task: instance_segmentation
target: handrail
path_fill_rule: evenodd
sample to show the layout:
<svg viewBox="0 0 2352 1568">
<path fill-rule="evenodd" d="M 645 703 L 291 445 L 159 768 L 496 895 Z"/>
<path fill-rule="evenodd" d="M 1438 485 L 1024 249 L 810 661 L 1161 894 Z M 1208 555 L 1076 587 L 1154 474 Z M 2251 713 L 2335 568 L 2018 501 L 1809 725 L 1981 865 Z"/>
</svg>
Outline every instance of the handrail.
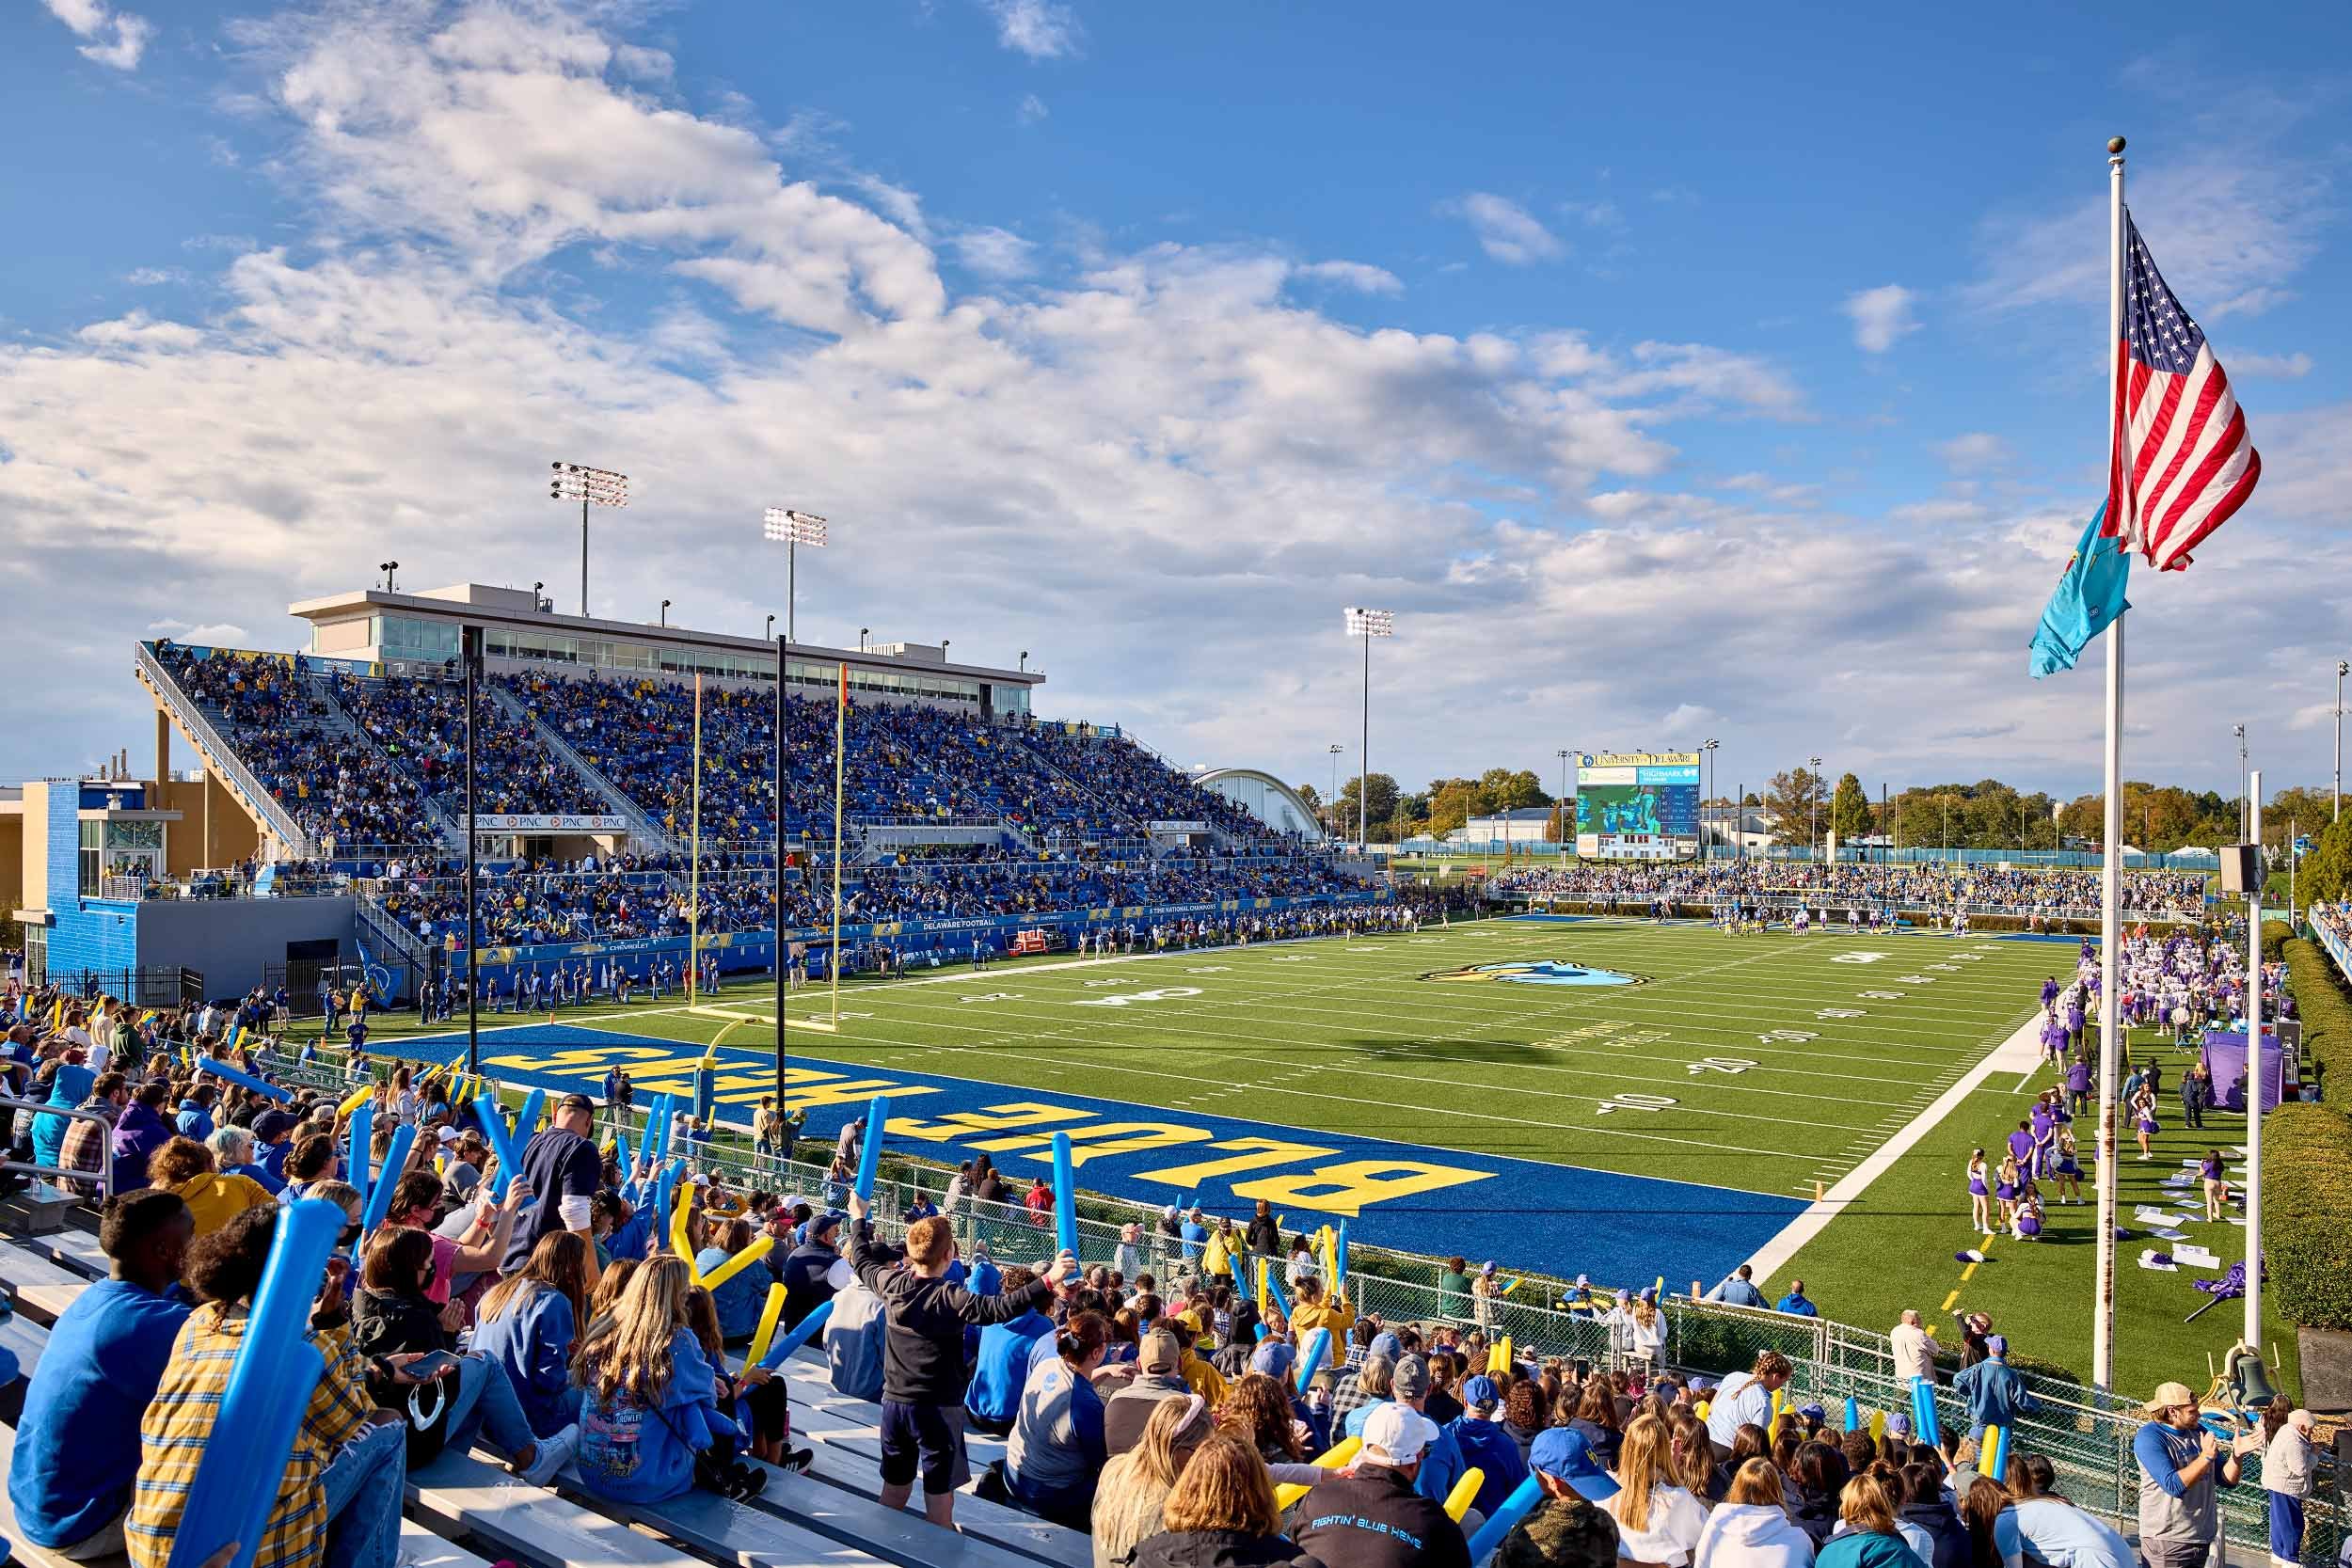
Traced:
<svg viewBox="0 0 2352 1568">
<path fill-rule="evenodd" d="M 111 1138 L 113 1124 L 97 1113 L 7 1096 L 0 1096 L 0 1108 L 61 1116 L 71 1119 L 94 1121 L 106 1128 L 108 1135 L 101 1139 L 101 1165 L 98 1174 L 101 1196 L 110 1195 L 113 1189 Z M 54 1180 L 87 1184 L 92 1174 L 86 1170 L 0 1158 L 0 1171 L 24 1172 Z M 73 1196 L 84 1196 L 76 1189 Z"/>
<path fill-rule="evenodd" d="M 628 822 L 630 833 L 683 854 L 685 847 L 660 826 L 628 793 L 587 761 L 554 724 L 545 721 L 514 692 L 494 680 L 483 688 L 501 707 L 528 725 L 547 747 L 572 768 Z"/>
<path fill-rule="evenodd" d="M 314 858 L 315 843 L 277 799 L 267 791 L 225 741 L 194 699 L 162 665 L 147 643 L 135 644 L 135 666 L 146 683 L 167 705 L 202 752 L 246 795 L 248 806 L 267 820 L 286 844 L 299 852 L 294 858 Z"/>
</svg>

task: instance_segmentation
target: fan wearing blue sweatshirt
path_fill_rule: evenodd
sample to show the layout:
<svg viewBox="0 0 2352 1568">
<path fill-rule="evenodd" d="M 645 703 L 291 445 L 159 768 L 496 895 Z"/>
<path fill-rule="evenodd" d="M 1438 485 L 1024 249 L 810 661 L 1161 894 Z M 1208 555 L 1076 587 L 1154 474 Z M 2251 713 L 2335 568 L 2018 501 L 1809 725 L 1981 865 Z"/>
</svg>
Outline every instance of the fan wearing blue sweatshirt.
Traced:
<svg viewBox="0 0 2352 1568">
<path fill-rule="evenodd" d="M 1447 1427 L 1458 1446 L 1465 1466 L 1481 1470 L 1484 1478 L 1471 1506 L 1489 1519 L 1529 1474 L 1527 1460 L 1515 1438 L 1496 1419 L 1502 1394 L 1491 1378 L 1480 1373 L 1466 1380 L 1460 1391 L 1465 1413 Z"/>
<path fill-rule="evenodd" d="M 115 1198 L 106 1206 L 100 1233 L 101 1246 L 112 1260 L 111 1277 L 84 1291 L 56 1322 L 25 1398 L 8 1483 L 10 1503 L 24 1536 L 38 1546 L 87 1559 L 122 1551 L 123 1525 L 142 1457 L 140 1421 L 157 1389 L 189 1307 L 174 1291 L 195 1227 L 186 1203 L 169 1191 L 141 1191 Z"/>
<path fill-rule="evenodd" d="M 544 1234 L 522 1270 L 503 1279 L 481 1300 L 470 1349 L 502 1365 L 534 1435 L 551 1439 L 575 1423 L 580 1394 L 571 1382 L 569 1363 L 590 1291 L 591 1251 L 587 1240 L 572 1230 Z"/>
<path fill-rule="evenodd" d="M 1033 1307 L 1009 1322 L 982 1327 L 974 1373 L 964 1401 L 971 1426 L 998 1436 L 1009 1433 L 1019 1411 L 1035 1342 L 1055 1333 L 1052 1320 Z M 1003 1295 L 1013 1296 L 1023 1293 L 1036 1277 L 1031 1270 L 1017 1264 L 1002 1270 Z"/>
</svg>

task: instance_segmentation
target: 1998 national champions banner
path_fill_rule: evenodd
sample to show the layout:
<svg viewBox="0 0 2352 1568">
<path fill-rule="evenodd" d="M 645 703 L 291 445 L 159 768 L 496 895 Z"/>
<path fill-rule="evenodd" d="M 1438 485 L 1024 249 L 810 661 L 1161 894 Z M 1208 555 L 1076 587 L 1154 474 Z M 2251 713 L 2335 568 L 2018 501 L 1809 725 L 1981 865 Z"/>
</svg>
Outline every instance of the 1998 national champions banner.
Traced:
<svg viewBox="0 0 2352 1568">
<path fill-rule="evenodd" d="M 1577 852 L 1582 857 L 1645 859 L 1689 857 L 1696 854 L 1699 832 L 1700 756 L 1698 752 L 1583 753 L 1579 759 L 1576 802 Z"/>
</svg>

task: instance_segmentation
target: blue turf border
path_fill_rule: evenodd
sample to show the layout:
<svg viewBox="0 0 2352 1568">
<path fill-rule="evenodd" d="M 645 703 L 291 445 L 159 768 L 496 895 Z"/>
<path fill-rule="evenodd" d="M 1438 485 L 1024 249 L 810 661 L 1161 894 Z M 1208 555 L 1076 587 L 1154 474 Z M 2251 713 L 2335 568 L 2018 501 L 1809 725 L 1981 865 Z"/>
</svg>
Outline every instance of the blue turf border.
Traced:
<svg viewBox="0 0 2352 1568">
<path fill-rule="evenodd" d="M 1363 1163 L 1373 1171 L 1415 1165 L 1442 1167 L 1475 1179 L 1374 1203 L 1351 1216 L 1314 1204 L 1331 1195 L 1331 1183 L 1301 1183 L 1296 1196 L 1273 1202 L 1293 1230 L 1349 1217 L 1354 1237 L 1371 1245 L 1570 1275 L 1582 1272 L 1610 1284 L 1645 1284 L 1662 1273 L 1671 1283 L 1725 1275 L 1808 1206 L 1796 1198 L 1499 1155 L 1485 1154 L 896 1069 L 802 1058 L 794 1065 L 834 1075 L 794 1084 L 818 1101 L 836 1094 L 841 1102 L 812 1104 L 804 1135 L 831 1141 L 884 1087 L 918 1090 L 893 1098 L 893 1115 L 929 1120 L 1015 1103 L 1065 1108 L 1087 1116 L 1037 1126 L 1082 1129 L 1099 1118 L 1197 1128 L 1209 1137 L 1172 1147 L 1095 1157 L 1083 1164 L 1079 1180 L 1085 1190 L 1153 1205 L 1198 1201 L 1206 1212 L 1245 1218 L 1254 1200 L 1232 1189 L 1320 1167 Z M 632 1066 L 621 1052 L 652 1049 L 668 1061 L 698 1053 L 692 1044 L 589 1025 L 531 1023 L 483 1031 L 483 1067 L 501 1082 L 597 1094 L 608 1065 Z M 1218 1159 L 1211 1144 L 1253 1138 L 1308 1145 L 1327 1152 L 1295 1164 L 1216 1178 L 1188 1192 L 1139 1179 L 1139 1173 Z M 934 1141 L 894 1134 L 890 1148 L 954 1163 L 1023 1130 L 999 1127 Z M 518 1046 L 610 1054 L 571 1064 L 588 1074 L 497 1064 Z M 463 1053 L 463 1036 L 437 1036 L 397 1041 L 398 1054 L 437 1063 Z M 1041 1147 L 992 1155 L 1011 1180 L 1050 1170 L 1050 1151 Z M 722 1075 L 765 1073 L 773 1057 L 758 1051 L 722 1045 Z M 638 1105 L 664 1088 L 691 1091 L 691 1073 L 670 1072 L 638 1079 Z M 720 1119 L 747 1127 L 752 1107 L 722 1104 Z"/>
</svg>

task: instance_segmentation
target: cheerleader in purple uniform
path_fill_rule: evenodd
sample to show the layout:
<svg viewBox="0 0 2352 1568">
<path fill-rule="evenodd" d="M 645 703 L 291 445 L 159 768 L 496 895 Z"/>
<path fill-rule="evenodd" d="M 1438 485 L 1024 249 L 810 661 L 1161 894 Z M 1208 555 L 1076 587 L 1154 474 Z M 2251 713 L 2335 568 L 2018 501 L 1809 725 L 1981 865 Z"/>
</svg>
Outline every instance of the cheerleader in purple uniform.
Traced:
<svg viewBox="0 0 2352 1568">
<path fill-rule="evenodd" d="M 2160 1130 L 2155 1110 L 2155 1098 L 2153 1092 L 2143 1086 L 2134 1101 L 2133 1111 L 2136 1121 L 2137 1140 L 2140 1151 L 2137 1159 L 2144 1162 L 2152 1158 L 2150 1144 L 2151 1137 Z"/>
<path fill-rule="evenodd" d="M 2016 1202 L 2024 1183 L 2018 1162 L 2014 1158 L 2004 1159 L 1999 1167 L 1994 1195 L 1999 1203 L 2001 1224 L 2006 1227 L 2011 1223 Z"/>
<path fill-rule="evenodd" d="M 1981 1147 L 1973 1150 L 1966 1166 L 1966 1181 L 1971 1203 L 1972 1227 L 1979 1232 L 1990 1232 L 1993 1227 L 1986 1153 Z"/>
<path fill-rule="evenodd" d="M 2079 1162 L 2077 1143 L 2070 1129 L 2061 1126 L 2058 1132 L 2054 1169 L 2055 1178 L 2059 1187 L 2059 1202 L 2067 1204 L 2081 1203 L 2080 1185 L 2082 1173 Z"/>
</svg>

